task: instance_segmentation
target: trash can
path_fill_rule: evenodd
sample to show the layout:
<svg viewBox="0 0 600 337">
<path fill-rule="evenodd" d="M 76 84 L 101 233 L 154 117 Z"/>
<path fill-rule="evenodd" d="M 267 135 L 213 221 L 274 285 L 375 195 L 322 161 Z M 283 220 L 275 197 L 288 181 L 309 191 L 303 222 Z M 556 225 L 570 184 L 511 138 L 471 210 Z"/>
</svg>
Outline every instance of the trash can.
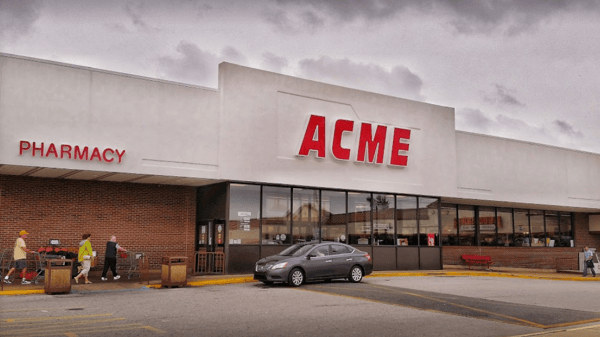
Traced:
<svg viewBox="0 0 600 337">
<path fill-rule="evenodd" d="M 185 286 L 187 283 L 187 257 L 177 256 L 172 257 L 162 257 L 162 264 L 161 285 L 164 287 Z"/>
<path fill-rule="evenodd" d="M 68 259 L 56 259 L 54 260 L 47 260 L 45 270 L 44 289 L 45 293 L 51 294 L 62 293 L 71 293 L 71 283 L 72 267 L 73 261 Z"/>
</svg>

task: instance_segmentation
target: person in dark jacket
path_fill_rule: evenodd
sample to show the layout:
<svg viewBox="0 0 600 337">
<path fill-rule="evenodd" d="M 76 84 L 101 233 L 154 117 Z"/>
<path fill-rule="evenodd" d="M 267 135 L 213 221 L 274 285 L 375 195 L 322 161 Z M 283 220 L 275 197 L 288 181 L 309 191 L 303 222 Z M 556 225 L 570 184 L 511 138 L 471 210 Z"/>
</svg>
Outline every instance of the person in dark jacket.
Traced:
<svg viewBox="0 0 600 337">
<path fill-rule="evenodd" d="M 113 275 L 113 280 L 118 280 L 121 276 L 117 274 L 116 267 L 117 255 L 118 251 L 122 251 L 127 252 L 127 250 L 122 247 L 116 242 L 117 240 L 116 236 L 111 236 L 110 241 L 107 242 L 106 248 L 104 265 L 103 269 L 102 278 L 101 276 L 102 281 L 107 281 L 107 276 L 106 278 L 109 266 Z"/>
</svg>

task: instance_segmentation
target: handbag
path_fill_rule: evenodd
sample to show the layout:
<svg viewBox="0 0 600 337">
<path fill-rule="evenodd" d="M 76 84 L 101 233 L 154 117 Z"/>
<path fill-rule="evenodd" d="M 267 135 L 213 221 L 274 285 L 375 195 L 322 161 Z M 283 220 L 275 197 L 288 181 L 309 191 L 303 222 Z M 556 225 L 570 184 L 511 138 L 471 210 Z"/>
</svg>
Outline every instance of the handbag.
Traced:
<svg viewBox="0 0 600 337">
<path fill-rule="evenodd" d="M 587 260 L 586 263 L 587 263 L 587 267 L 590 268 L 594 268 L 594 264 L 592 260 Z"/>
</svg>

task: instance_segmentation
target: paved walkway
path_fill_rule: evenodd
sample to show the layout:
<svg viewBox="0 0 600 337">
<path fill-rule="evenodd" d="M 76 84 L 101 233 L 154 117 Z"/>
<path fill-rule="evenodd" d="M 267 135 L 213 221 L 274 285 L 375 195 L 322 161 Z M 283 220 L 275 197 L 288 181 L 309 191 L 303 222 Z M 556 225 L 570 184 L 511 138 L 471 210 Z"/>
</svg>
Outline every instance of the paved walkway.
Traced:
<svg viewBox="0 0 600 337">
<path fill-rule="evenodd" d="M 377 271 L 366 277 L 408 277 L 431 276 L 495 277 L 541 279 L 571 281 L 594 282 L 600 282 L 600 277 L 595 278 L 590 275 L 585 279 L 579 272 L 558 273 L 551 270 L 537 270 L 513 268 L 494 268 L 490 270 L 470 270 L 452 266 L 448 266 L 443 270 L 421 271 Z M 109 277 L 108 281 L 101 281 L 99 275 L 90 277 L 91 284 L 76 284 L 72 279 L 71 293 L 146 290 L 161 288 L 160 271 L 154 269 L 150 274 L 149 279 L 142 282 L 136 277 L 128 280 L 125 276 L 116 281 Z M 240 283 L 255 282 L 252 275 L 224 275 L 192 276 L 188 277 L 187 287 Z M 22 285 L 19 280 L 11 285 L 3 283 L 0 289 L 0 296 L 7 295 L 44 294 L 44 283 L 41 279 L 39 284 Z"/>
</svg>

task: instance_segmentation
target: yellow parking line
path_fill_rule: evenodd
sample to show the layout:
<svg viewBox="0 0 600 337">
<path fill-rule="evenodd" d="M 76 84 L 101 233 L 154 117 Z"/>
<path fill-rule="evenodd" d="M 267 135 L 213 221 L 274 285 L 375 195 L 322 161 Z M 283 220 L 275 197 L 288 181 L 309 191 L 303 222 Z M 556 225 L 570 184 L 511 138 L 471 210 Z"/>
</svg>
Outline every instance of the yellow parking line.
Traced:
<svg viewBox="0 0 600 337">
<path fill-rule="evenodd" d="M 28 322 L 44 322 L 54 320 L 69 320 L 81 318 L 104 317 L 113 315 L 109 313 L 107 314 L 81 315 L 67 316 L 52 316 L 42 317 L 20 318 L 12 318 L 4 319 L 0 320 L 1 323 L 3 321 L 7 323 Z"/>
<path fill-rule="evenodd" d="M 68 333 L 73 334 L 82 334 L 99 333 L 97 332 L 106 333 L 116 331 L 124 330 L 141 329 L 146 329 L 146 327 L 138 323 L 132 323 L 134 324 L 115 325 L 111 325 L 92 327 L 84 327 L 72 329 L 63 329 L 63 331 L 55 330 L 50 331 L 46 330 L 43 331 L 29 332 L 22 334 L 16 334 L 12 336 L 49 336 L 64 335 Z"/>
<path fill-rule="evenodd" d="M 166 331 L 162 330 L 149 326 L 143 326 L 143 328 L 159 333 L 166 333 Z"/>
<path fill-rule="evenodd" d="M 578 325 L 596 322 L 600 321 L 600 318 L 595 318 L 597 319 L 592 319 L 580 321 L 570 322 L 552 325 L 549 325 L 548 328 L 556 328 L 570 326 L 574 325 Z"/>
<path fill-rule="evenodd" d="M 63 310 L 73 308 L 71 307 L 64 307 L 58 308 L 54 307 L 52 308 L 41 308 L 27 309 L 7 310 L 0 310 L 0 313 L 23 312 L 34 311 L 52 311 Z M 87 308 L 85 307 L 77 307 L 80 308 Z"/>
<path fill-rule="evenodd" d="M 405 305 L 397 303 L 393 303 L 370 299 L 368 298 L 358 297 L 346 295 L 331 293 L 303 288 L 300 288 L 299 290 L 312 292 L 320 294 L 324 294 L 363 301 L 367 301 L 380 304 L 383 304 L 407 308 L 439 314 L 459 316 L 460 317 L 465 317 L 465 316 L 458 314 L 450 312 L 446 312 L 433 309 L 426 309 Z M 481 318 L 486 320 L 501 323 L 506 323 L 506 321 L 502 321 L 497 319 L 487 318 Z M 529 325 L 519 323 L 515 321 L 515 324 L 519 325 L 528 326 L 529 328 Z"/>
<path fill-rule="evenodd" d="M 393 292 L 398 292 L 404 294 L 427 299 L 451 305 L 465 308 L 470 310 L 477 311 L 497 316 L 511 319 L 516 321 L 515 324 L 543 328 L 547 328 L 543 325 L 514 317 L 479 309 L 457 304 L 422 295 L 394 290 Z M 344 295 L 332 294 L 344 297 L 370 301 L 377 303 L 389 304 L 397 306 L 405 307 L 420 310 L 445 314 L 450 314 L 462 317 L 475 318 L 475 317 L 463 315 L 457 313 L 441 311 L 433 309 L 426 309 L 402 304 L 386 302 L 382 301 Z M 483 319 L 505 323 L 505 321 L 483 317 L 479 317 L 476 319 Z M 380 288 L 387 292 L 391 292 L 392 289 Z M 315 292 L 327 294 L 331 294 L 327 292 L 315 291 Z M 369 285 L 375 287 L 379 288 L 381 287 L 374 285 Z M 300 289 L 304 291 L 308 289 Z M 338 288 L 339 289 L 345 289 L 343 288 Z"/>
<path fill-rule="evenodd" d="M 471 310 L 488 314 L 518 321 L 528 325 L 540 328 L 547 328 L 546 326 L 533 322 L 515 317 L 494 312 L 482 309 L 480 309 L 464 305 L 454 303 L 432 297 L 414 293 L 401 291 L 393 289 L 385 288 L 375 285 L 370 286 L 383 289 L 389 292 L 394 292 L 409 295 L 426 299 L 454 306 Z M 469 315 L 464 317 L 470 317 Z"/>
<path fill-rule="evenodd" d="M 39 331 L 49 331 L 55 328 L 71 327 L 73 326 L 103 323 L 125 320 L 125 318 L 110 318 L 108 319 L 86 320 L 68 323 L 62 322 L 47 323 L 43 322 L 26 322 L 31 326 L 27 327 L 25 325 L 13 326 L 9 326 L 13 330 L 6 330 L 5 331 L 6 327 L 0 325 L 1 330 L 0 332 L 0 336 L 5 335 L 24 333 L 29 333 Z M 29 323 L 34 323 L 37 324 L 33 326 Z"/>
<path fill-rule="evenodd" d="M 589 326 L 576 328 L 559 330 L 555 330 L 539 332 L 532 333 L 519 335 L 511 336 L 514 337 L 523 337 L 540 336 L 544 335 L 557 334 L 563 332 L 570 332 L 584 330 L 588 330 L 593 329 L 600 328 L 600 325 L 595 325 L 593 326 Z"/>
</svg>

